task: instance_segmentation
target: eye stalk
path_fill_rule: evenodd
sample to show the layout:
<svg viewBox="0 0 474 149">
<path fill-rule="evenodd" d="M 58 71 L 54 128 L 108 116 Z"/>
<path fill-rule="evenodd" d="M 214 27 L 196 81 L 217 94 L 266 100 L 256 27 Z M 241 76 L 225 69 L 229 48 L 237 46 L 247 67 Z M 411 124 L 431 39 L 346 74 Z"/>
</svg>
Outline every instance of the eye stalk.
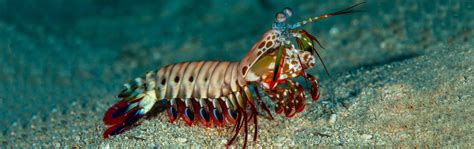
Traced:
<svg viewBox="0 0 474 149">
<path fill-rule="evenodd" d="M 289 29 L 293 28 L 293 27 L 285 23 L 289 17 L 291 17 L 293 13 L 291 9 L 292 8 L 286 7 L 280 12 L 276 13 L 275 17 L 275 21 L 272 27 L 272 29 L 276 31 L 281 31 L 279 32 L 283 35 L 286 35 L 288 30 Z"/>
<path fill-rule="evenodd" d="M 278 23 L 283 23 L 285 22 L 287 18 L 291 17 L 293 13 L 291 9 L 292 8 L 287 7 L 285 8 L 284 8 L 282 12 L 278 12 L 275 16 L 275 22 Z"/>
</svg>

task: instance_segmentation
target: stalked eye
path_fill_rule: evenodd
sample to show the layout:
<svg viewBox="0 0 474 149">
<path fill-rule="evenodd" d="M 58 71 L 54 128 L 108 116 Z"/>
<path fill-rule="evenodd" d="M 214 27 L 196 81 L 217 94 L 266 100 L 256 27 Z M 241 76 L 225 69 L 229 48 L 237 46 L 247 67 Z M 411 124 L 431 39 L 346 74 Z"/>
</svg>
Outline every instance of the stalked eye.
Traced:
<svg viewBox="0 0 474 149">
<path fill-rule="evenodd" d="M 280 12 L 276 14 L 275 19 L 276 22 L 281 22 L 279 23 L 284 22 L 286 21 L 286 17 L 284 13 L 282 12 Z"/>
<path fill-rule="evenodd" d="M 289 17 L 293 16 L 292 15 L 292 11 L 291 8 L 287 7 L 283 9 L 283 13 L 284 13 Z"/>
</svg>

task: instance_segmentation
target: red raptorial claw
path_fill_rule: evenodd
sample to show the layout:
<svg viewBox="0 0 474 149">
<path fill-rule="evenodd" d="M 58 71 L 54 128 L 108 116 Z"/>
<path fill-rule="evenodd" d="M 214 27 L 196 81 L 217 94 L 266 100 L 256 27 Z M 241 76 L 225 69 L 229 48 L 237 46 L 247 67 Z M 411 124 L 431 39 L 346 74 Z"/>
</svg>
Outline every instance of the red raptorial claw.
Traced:
<svg viewBox="0 0 474 149">
<path fill-rule="evenodd" d="M 310 81 L 311 83 L 311 88 L 310 93 L 313 101 L 317 101 L 318 100 L 320 96 L 319 89 L 316 78 L 309 74 L 305 74 L 307 75 L 304 75 L 306 79 Z"/>
<path fill-rule="evenodd" d="M 283 107 L 282 103 L 276 103 L 275 109 L 275 113 L 278 114 L 282 113 L 283 111 Z"/>
<path fill-rule="evenodd" d="M 317 101 L 319 99 L 320 95 L 320 94 L 317 87 L 314 88 L 313 86 L 310 92 L 311 94 L 311 96 L 313 101 Z"/>
<path fill-rule="evenodd" d="M 302 104 L 298 105 L 296 109 L 296 113 L 298 113 L 304 110 L 305 106 L 305 104 Z"/>
<path fill-rule="evenodd" d="M 315 80 L 310 82 L 312 82 L 310 93 L 313 101 L 317 101 L 318 100 L 320 95 L 318 85 Z"/>
<path fill-rule="evenodd" d="M 297 103 L 295 105 L 296 109 L 296 113 L 298 113 L 302 111 L 303 111 L 304 107 L 305 107 L 304 100 L 305 100 L 304 95 L 302 96 L 303 95 L 298 95 L 296 99 Z"/>
<path fill-rule="evenodd" d="M 285 116 L 289 118 L 294 116 L 296 113 L 296 111 L 294 109 L 294 105 L 292 104 L 288 105 L 286 105 L 290 107 L 286 107 L 284 108 L 285 114 Z"/>
<path fill-rule="evenodd" d="M 295 107 L 295 106 L 293 102 L 294 98 L 293 97 L 293 93 L 289 94 L 291 95 L 289 99 L 285 102 L 284 113 L 285 111 L 285 116 L 288 117 L 293 117 L 296 113 L 295 109 L 294 111 Z"/>
<path fill-rule="evenodd" d="M 298 113 L 302 111 L 304 109 L 305 105 L 304 103 L 305 101 L 304 89 L 303 88 L 300 84 L 296 83 L 293 82 L 294 86 L 293 92 L 297 93 L 296 94 L 295 97 L 296 95 L 294 102 L 296 113 Z"/>
</svg>

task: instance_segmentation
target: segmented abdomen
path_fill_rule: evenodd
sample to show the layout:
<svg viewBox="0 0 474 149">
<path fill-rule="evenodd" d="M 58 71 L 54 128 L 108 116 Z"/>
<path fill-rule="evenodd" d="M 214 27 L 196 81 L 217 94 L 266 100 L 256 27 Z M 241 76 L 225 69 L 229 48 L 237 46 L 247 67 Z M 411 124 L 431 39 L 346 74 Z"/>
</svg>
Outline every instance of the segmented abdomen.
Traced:
<svg viewBox="0 0 474 149">
<path fill-rule="evenodd" d="M 185 99 L 190 98 L 218 98 L 223 95 L 227 95 L 231 90 L 237 91 L 237 81 L 238 79 L 236 67 L 238 62 L 205 61 L 204 61 L 197 62 L 185 62 L 172 65 L 168 65 L 160 69 L 156 73 L 156 80 L 147 79 L 147 84 L 151 81 L 156 81 L 156 85 L 155 89 L 159 92 L 156 92 L 158 99 L 168 99 L 181 98 Z"/>
<path fill-rule="evenodd" d="M 146 92 L 153 91 L 155 95 L 155 102 L 166 101 L 163 103 L 169 103 L 168 115 L 171 122 L 180 117 L 188 124 L 192 124 L 197 117 L 205 126 L 210 126 L 211 119 L 217 126 L 223 126 L 226 118 L 231 123 L 235 123 L 238 109 L 246 106 L 240 90 L 248 90 L 246 82 L 240 84 L 239 81 L 243 79 L 238 70 L 239 62 L 215 61 L 199 61 L 197 62 L 186 62 L 165 66 L 158 70 L 146 73 L 144 77 L 138 78 L 125 85 L 127 91 L 136 90 L 140 88 L 144 88 L 144 90 L 138 90 L 138 92 Z"/>
</svg>

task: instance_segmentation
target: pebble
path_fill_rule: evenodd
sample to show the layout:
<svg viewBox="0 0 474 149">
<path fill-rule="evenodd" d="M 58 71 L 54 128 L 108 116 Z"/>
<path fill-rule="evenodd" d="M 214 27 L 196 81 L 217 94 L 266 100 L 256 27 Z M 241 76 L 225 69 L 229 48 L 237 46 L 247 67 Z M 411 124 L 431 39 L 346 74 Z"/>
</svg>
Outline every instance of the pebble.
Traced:
<svg viewBox="0 0 474 149">
<path fill-rule="evenodd" d="M 184 143 L 188 140 L 185 138 L 178 138 L 177 141 L 179 143 Z"/>
<path fill-rule="evenodd" d="M 328 122 L 332 125 L 334 124 L 337 118 L 337 115 L 336 114 L 332 114 L 330 117 Z"/>
<path fill-rule="evenodd" d="M 57 148 L 61 147 L 61 144 L 59 142 L 55 142 L 54 144 L 55 148 Z"/>
<path fill-rule="evenodd" d="M 361 138 L 364 140 L 370 140 L 373 136 L 368 134 L 364 134 L 360 136 L 362 137 Z"/>
<path fill-rule="evenodd" d="M 109 143 L 102 143 L 100 148 L 107 149 L 109 149 L 110 148 Z"/>
</svg>

